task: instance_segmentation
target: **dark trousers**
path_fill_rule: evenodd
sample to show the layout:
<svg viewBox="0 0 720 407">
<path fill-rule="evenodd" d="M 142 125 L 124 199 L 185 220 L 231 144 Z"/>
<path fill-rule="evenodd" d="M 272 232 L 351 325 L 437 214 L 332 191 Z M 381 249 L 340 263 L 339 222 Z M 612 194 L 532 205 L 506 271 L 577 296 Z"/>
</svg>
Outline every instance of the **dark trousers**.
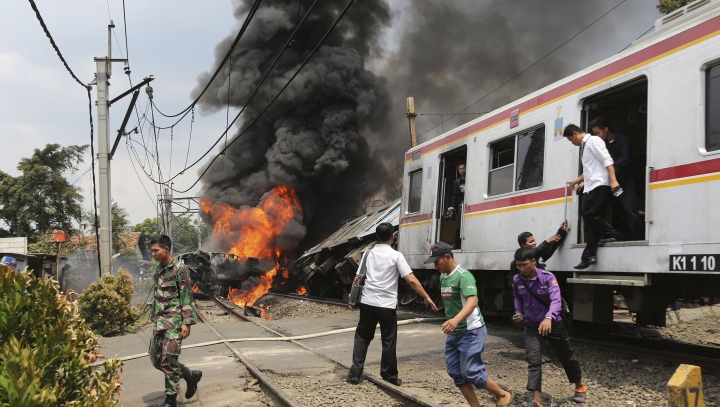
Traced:
<svg viewBox="0 0 720 407">
<path fill-rule="evenodd" d="M 525 327 L 524 336 L 526 358 L 528 362 L 528 375 L 527 390 L 532 391 L 542 391 L 542 359 L 541 346 L 547 340 L 559 358 L 570 383 L 577 383 L 581 381 L 581 369 L 579 363 L 574 355 L 574 351 L 570 344 L 570 339 L 566 329 L 563 323 L 558 323 L 553 325 L 552 332 L 545 336 L 540 335 L 537 328 Z"/>
<path fill-rule="evenodd" d="M 396 309 L 383 308 L 368 305 L 361 303 L 359 307 L 360 311 L 360 319 L 355 333 L 353 353 L 353 362 L 350 371 L 350 375 L 354 377 L 358 377 L 362 374 L 369 344 L 374 338 L 377 323 L 379 322 L 380 326 L 382 347 L 382 354 L 380 371 L 383 379 L 393 381 L 398 379 L 396 348 L 397 338 L 397 320 Z"/>
<path fill-rule="evenodd" d="M 640 223 L 638 210 L 637 195 L 637 188 L 635 179 L 632 176 L 618 180 L 624 192 L 617 198 L 622 206 L 629 225 L 632 240 L 639 239 L 645 234 L 640 228 L 644 225 Z"/>
<path fill-rule="evenodd" d="M 598 186 L 589 192 L 583 195 L 582 208 L 582 215 L 584 222 L 584 230 L 586 246 L 581 258 L 584 261 L 592 257 L 596 256 L 599 240 L 606 237 L 613 237 L 617 235 L 617 231 L 604 220 L 607 209 L 611 201 L 612 195 L 610 186 Z"/>
<path fill-rule="evenodd" d="M 463 220 L 462 205 L 462 203 L 458 209 L 457 207 L 457 219 L 455 231 L 454 242 L 454 249 L 460 249 L 462 244 L 461 233 L 461 227 Z"/>
</svg>

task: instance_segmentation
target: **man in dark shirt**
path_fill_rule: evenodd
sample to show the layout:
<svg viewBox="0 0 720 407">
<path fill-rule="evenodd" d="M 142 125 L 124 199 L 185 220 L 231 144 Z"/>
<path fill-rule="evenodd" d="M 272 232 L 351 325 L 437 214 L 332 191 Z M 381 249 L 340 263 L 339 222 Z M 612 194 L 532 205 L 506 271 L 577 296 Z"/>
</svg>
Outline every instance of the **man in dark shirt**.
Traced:
<svg viewBox="0 0 720 407">
<path fill-rule="evenodd" d="M 610 122 L 607 118 L 601 117 L 597 117 L 590 122 L 589 126 L 591 134 L 598 136 L 605 141 L 608 150 L 614 162 L 616 178 L 624 192 L 617 198 L 620 202 L 624 210 L 626 218 L 628 222 L 631 234 L 631 239 L 641 239 L 643 235 L 641 228 L 637 203 L 637 188 L 632 166 L 632 148 L 629 137 L 623 134 L 612 131 L 612 127 Z M 611 239 L 603 239 L 606 241 L 611 241 Z"/>
<path fill-rule="evenodd" d="M 547 262 L 554 253 L 560 246 L 567 235 L 568 222 L 564 221 L 561 225 L 556 234 L 541 242 L 538 246 L 536 240 L 531 232 L 524 232 L 518 235 L 518 243 L 521 248 L 528 248 L 532 250 L 533 257 L 536 261 L 536 266 L 541 269 L 546 269 L 544 262 Z M 508 279 L 508 285 L 512 285 L 512 278 L 519 273 L 514 259 L 510 266 L 510 271 Z"/>
<path fill-rule="evenodd" d="M 452 206 L 448 208 L 449 215 L 452 215 L 457 212 L 457 220 L 454 241 L 454 249 L 461 249 L 461 239 L 460 234 L 461 228 L 461 224 L 463 220 L 462 206 L 464 202 L 465 186 L 466 166 L 463 162 L 458 167 L 459 178 L 454 181 L 452 199 Z"/>
</svg>

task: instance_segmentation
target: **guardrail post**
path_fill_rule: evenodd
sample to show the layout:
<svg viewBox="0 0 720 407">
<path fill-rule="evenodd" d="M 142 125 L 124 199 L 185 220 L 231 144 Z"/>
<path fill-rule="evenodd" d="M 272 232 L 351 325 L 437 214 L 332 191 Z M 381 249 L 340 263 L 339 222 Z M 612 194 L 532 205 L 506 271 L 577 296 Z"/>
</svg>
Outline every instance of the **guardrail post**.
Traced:
<svg viewBox="0 0 720 407">
<path fill-rule="evenodd" d="M 701 368 L 697 366 L 683 364 L 679 366 L 674 374 L 668 383 L 669 398 L 668 403 L 668 407 L 704 407 L 702 384 Z"/>
</svg>

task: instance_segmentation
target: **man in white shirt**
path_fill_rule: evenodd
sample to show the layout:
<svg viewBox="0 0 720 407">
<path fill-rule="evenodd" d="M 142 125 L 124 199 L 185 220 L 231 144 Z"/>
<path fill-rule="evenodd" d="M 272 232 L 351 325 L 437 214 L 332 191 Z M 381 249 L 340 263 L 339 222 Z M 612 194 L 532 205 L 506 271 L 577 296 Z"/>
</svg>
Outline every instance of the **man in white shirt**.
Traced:
<svg viewBox="0 0 720 407">
<path fill-rule="evenodd" d="M 394 227 L 389 223 L 385 222 L 378 225 L 376 229 L 377 245 L 365 252 L 362 258 L 358 273 L 364 268 L 366 277 L 359 306 L 360 312 L 359 322 L 355 333 L 352 365 L 347 380 L 350 384 L 360 384 L 369 343 L 374 339 L 376 326 L 379 321 L 381 333 L 382 351 L 380 372 L 382 379 L 399 387 L 402 382 L 398 377 L 396 352 L 397 332 L 397 308 L 398 280 L 400 276 L 424 299 L 425 305 L 437 312 L 437 308 L 413 273 L 403 255 L 390 246 L 393 242 Z M 358 279 L 357 275 L 351 287 L 356 285 Z"/>
<path fill-rule="evenodd" d="M 603 238 L 615 238 L 619 233 L 603 219 L 611 201 L 612 193 L 620 187 L 616 177 L 614 167 L 614 162 L 607 149 L 604 141 L 600 138 L 586 133 L 578 126 L 571 124 L 564 128 L 563 136 L 575 145 L 580 147 L 580 152 L 583 171 L 579 177 L 568 182 L 571 187 L 584 181 L 582 205 L 582 216 L 585 223 L 585 238 L 586 246 L 581 258 L 581 262 L 574 269 L 585 269 L 597 262 L 596 255 L 599 241 Z"/>
</svg>

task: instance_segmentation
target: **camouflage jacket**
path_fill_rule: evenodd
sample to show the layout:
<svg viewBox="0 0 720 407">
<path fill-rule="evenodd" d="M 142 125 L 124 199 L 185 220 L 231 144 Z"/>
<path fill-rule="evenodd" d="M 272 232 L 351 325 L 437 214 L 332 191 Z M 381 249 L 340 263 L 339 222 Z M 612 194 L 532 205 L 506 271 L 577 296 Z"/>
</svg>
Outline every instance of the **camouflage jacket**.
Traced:
<svg viewBox="0 0 720 407">
<path fill-rule="evenodd" d="M 191 325 L 197 323 L 197 317 L 193 302 L 190 277 L 188 268 L 181 262 L 173 260 L 166 267 L 159 263 L 153 266 L 152 271 L 154 282 L 154 297 L 151 320 L 153 324 L 155 332 L 162 331 L 178 331 L 182 325 Z"/>
</svg>

